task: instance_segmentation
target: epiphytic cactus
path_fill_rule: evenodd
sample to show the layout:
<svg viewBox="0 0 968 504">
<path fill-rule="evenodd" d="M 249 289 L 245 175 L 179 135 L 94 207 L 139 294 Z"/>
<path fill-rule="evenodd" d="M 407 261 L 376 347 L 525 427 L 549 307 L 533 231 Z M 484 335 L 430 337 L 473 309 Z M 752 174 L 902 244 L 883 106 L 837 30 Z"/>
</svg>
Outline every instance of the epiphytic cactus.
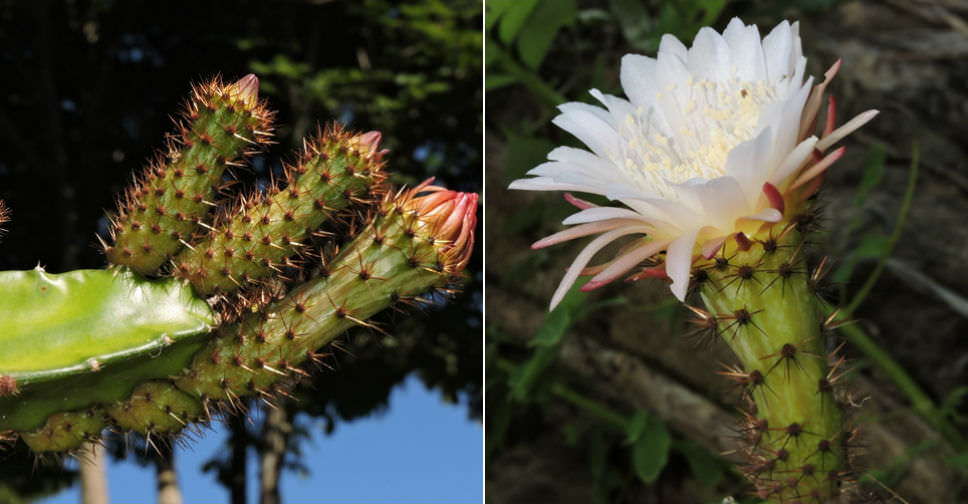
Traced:
<svg viewBox="0 0 968 504">
<path fill-rule="evenodd" d="M 177 133 L 168 140 L 168 156 L 151 164 L 122 199 L 113 222 L 113 241 L 104 248 L 112 266 L 105 270 L 82 270 L 53 275 L 40 270 L 0 272 L 0 389 L 0 438 L 21 438 L 37 453 L 67 451 L 111 428 L 151 435 L 172 435 L 193 422 L 210 420 L 213 410 L 232 409 L 240 395 L 274 395 L 281 387 L 307 373 L 299 365 L 317 358 L 318 350 L 353 325 L 368 325 L 367 319 L 386 307 L 455 285 L 472 249 L 478 195 L 453 192 L 426 183 L 398 193 L 385 188 L 380 133 L 354 134 L 334 125 L 306 140 L 300 159 L 285 170 L 284 185 L 219 202 L 223 171 L 269 140 L 271 113 L 257 97 L 258 80 L 251 75 L 227 86 L 215 81 L 195 88 Z M 329 218 L 350 219 L 348 236 L 327 238 L 334 244 L 319 255 L 311 240 L 327 234 L 320 227 Z"/>
</svg>

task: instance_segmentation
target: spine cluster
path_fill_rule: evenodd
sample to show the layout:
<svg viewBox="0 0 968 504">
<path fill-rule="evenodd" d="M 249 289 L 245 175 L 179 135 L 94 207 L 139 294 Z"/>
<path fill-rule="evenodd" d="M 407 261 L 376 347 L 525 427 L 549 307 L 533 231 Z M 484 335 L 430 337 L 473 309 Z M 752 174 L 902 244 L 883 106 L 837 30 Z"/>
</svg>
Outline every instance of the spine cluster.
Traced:
<svg viewBox="0 0 968 504">
<path fill-rule="evenodd" d="M 802 252 L 803 240 L 795 223 L 786 223 L 775 236 L 771 230 L 760 240 L 751 240 L 742 234 L 727 242 L 717 255 L 700 266 L 693 275 L 707 309 L 694 308 L 700 329 L 718 335 L 733 351 L 741 363 L 726 367 L 721 373 L 735 382 L 742 391 L 747 405 L 742 430 L 748 463 L 746 473 L 756 487 L 758 496 L 776 503 L 827 503 L 841 495 L 849 474 L 846 450 L 851 434 L 844 427 L 842 407 L 837 398 L 838 373 L 844 361 L 828 355 L 816 297 L 819 274 L 808 272 Z"/>
</svg>

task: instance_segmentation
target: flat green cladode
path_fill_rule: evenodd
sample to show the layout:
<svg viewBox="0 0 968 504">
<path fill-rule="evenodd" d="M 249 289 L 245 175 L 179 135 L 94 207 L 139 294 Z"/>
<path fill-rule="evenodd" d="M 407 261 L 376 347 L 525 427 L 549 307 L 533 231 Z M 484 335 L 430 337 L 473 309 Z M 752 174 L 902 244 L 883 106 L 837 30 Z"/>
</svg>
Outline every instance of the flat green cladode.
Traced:
<svg viewBox="0 0 968 504">
<path fill-rule="evenodd" d="M 216 323 L 216 316 L 204 300 L 196 296 L 184 282 L 170 278 L 150 281 L 124 267 L 105 270 L 78 270 L 60 274 L 49 274 L 40 269 L 0 272 L 0 373 L 16 380 L 18 393 L 0 397 L 0 430 L 26 431 L 40 427 L 48 416 L 57 412 L 80 409 L 99 403 L 109 403 L 127 398 L 136 385 L 146 380 L 178 374 L 189 364 L 192 356 L 205 343 L 205 337 Z"/>
</svg>

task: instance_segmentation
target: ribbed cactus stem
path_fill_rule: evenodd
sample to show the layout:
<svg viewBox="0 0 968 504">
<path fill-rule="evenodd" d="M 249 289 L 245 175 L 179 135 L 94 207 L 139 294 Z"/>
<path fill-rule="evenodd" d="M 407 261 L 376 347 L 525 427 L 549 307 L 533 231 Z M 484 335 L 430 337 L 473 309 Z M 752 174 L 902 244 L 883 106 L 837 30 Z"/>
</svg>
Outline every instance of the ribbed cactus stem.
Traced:
<svg viewBox="0 0 968 504">
<path fill-rule="evenodd" d="M 276 381 L 299 375 L 298 365 L 316 357 L 316 351 L 354 325 L 368 326 L 367 319 L 391 305 L 449 285 L 463 268 L 472 249 L 477 195 L 442 190 L 425 184 L 404 193 L 388 196 L 380 208 L 380 214 L 368 225 L 326 265 L 324 275 L 295 289 L 260 313 L 254 313 L 219 331 L 219 337 L 197 354 L 190 370 L 175 381 L 178 387 L 195 396 L 233 401 L 236 397 L 255 393 L 269 394 Z"/>
<path fill-rule="evenodd" d="M 241 198 L 234 207 L 220 215 L 208 236 L 180 253 L 175 260 L 175 274 L 189 280 L 200 295 L 232 292 L 251 282 L 263 280 L 289 264 L 289 258 L 305 250 L 307 241 L 323 223 L 355 201 L 364 201 L 379 188 L 384 178 L 382 152 L 378 150 L 380 133 L 357 134 L 345 131 L 340 126 L 332 126 L 305 141 L 302 157 L 295 166 L 286 166 L 286 185 Z"/>
<path fill-rule="evenodd" d="M 841 411 L 834 396 L 833 383 L 812 279 L 806 269 L 801 254 L 802 240 L 791 224 L 778 240 L 765 232 L 759 241 L 752 241 L 744 235 L 726 242 L 718 255 L 706 264 L 700 275 L 704 277 L 701 292 L 710 320 L 715 320 L 720 335 L 742 364 L 723 373 L 741 384 L 751 402 L 745 429 L 747 438 L 746 454 L 749 460 L 748 474 L 761 497 L 779 503 L 826 503 L 838 496 L 846 473 L 845 433 Z"/>
<path fill-rule="evenodd" d="M 213 208 L 216 191 L 221 186 L 223 173 L 228 166 L 238 165 L 241 159 L 255 152 L 269 140 L 272 114 L 257 97 L 258 79 L 251 74 L 232 84 L 223 85 L 219 78 L 195 87 L 174 135 L 169 137 L 166 156 L 148 166 L 143 176 L 133 184 L 119 202 L 119 211 L 112 221 L 113 244 L 104 248 L 110 263 L 127 266 L 144 275 L 152 275 L 189 240 Z"/>
</svg>

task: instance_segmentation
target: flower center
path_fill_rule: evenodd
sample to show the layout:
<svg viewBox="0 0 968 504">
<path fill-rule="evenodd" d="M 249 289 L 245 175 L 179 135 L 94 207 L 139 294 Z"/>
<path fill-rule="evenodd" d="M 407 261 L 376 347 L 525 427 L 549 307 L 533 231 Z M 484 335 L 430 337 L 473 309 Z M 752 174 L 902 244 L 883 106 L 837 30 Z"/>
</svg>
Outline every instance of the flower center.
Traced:
<svg viewBox="0 0 968 504">
<path fill-rule="evenodd" d="M 647 110 L 639 108 L 634 115 L 627 115 L 619 130 L 623 143 L 623 151 L 612 155 L 612 161 L 626 171 L 642 190 L 675 200 L 675 192 L 670 185 L 697 178 L 710 179 L 725 175 L 727 156 L 731 149 L 753 137 L 760 114 L 764 107 L 776 101 L 775 89 L 762 81 L 742 81 L 735 77 L 725 81 L 690 78 L 683 82 L 670 85 L 656 96 L 657 105 Z"/>
</svg>

